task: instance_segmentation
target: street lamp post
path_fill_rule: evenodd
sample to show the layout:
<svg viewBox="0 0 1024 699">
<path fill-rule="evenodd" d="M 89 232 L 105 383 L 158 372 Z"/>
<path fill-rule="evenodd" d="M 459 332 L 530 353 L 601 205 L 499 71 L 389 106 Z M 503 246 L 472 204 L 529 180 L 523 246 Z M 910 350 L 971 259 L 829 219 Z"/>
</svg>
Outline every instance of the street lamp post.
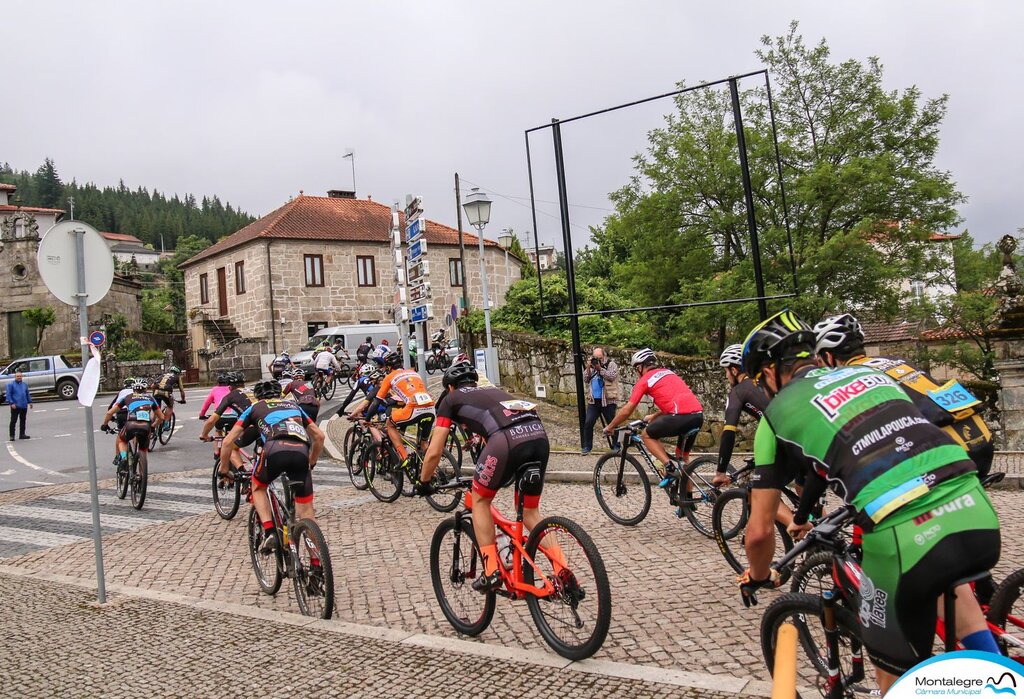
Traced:
<svg viewBox="0 0 1024 699">
<path fill-rule="evenodd" d="M 504 249 L 506 284 L 510 284 L 509 251 L 513 237 L 513 236 L 509 229 L 504 229 L 502 233 L 498 238 L 499 245 Z"/>
<path fill-rule="evenodd" d="M 496 364 L 497 358 L 493 348 L 490 319 L 490 302 L 488 280 L 485 272 L 483 231 L 490 218 L 491 200 L 477 188 L 473 188 L 463 205 L 469 224 L 477 229 L 480 261 L 479 265 L 482 288 L 485 319 L 486 347 L 486 363 L 485 368 L 488 379 L 493 383 L 498 384 L 498 376 Z"/>
</svg>

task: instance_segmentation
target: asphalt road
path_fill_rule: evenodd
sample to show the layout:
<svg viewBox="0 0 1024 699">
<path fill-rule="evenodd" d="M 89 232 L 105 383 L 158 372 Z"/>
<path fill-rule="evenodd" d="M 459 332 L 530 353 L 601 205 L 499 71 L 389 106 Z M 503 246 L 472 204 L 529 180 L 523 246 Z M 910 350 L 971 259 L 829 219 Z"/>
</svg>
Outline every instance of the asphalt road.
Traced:
<svg viewBox="0 0 1024 699">
<path fill-rule="evenodd" d="M 35 486 L 69 483 L 88 480 L 88 461 L 85 432 L 85 409 L 75 401 L 64 401 L 48 398 L 36 403 L 27 416 L 26 431 L 32 439 L 8 441 L 3 433 L 4 443 L 0 450 L 0 492 Z M 175 404 L 176 432 L 167 445 L 158 445 L 150 455 L 149 465 L 151 473 L 174 472 L 202 466 L 212 461 L 212 444 L 200 442 L 198 436 L 201 430 L 198 414 L 210 387 L 186 389 L 186 405 Z M 93 409 L 98 475 L 100 479 L 113 476 L 114 437 L 99 431 L 100 423 L 113 394 L 97 396 Z M 347 388 L 340 385 L 334 398 L 321 406 L 321 421 L 330 417 L 348 394 Z M 428 378 L 428 388 L 436 396 L 440 389 L 440 373 Z M 1 409 L 0 416 L 9 420 L 9 410 Z"/>
</svg>

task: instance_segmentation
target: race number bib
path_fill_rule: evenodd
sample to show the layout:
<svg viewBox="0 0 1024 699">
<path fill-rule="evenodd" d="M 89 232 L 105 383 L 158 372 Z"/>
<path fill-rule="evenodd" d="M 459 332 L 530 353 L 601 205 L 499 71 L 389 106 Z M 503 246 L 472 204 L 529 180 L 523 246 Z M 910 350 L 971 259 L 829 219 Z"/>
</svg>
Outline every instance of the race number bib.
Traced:
<svg viewBox="0 0 1024 699">
<path fill-rule="evenodd" d="M 141 410 L 140 411 L 136 411 L 135 416 L 138 421 L 150 421 L 151 417 L 149 411 Z"/>
<path fill-rule="evenodd" d="M 501 405 L 508 410 L 519 412 L 524 412 L 534 410 L 537 406 L 537 404 L 524 400 L 512 400 L 508 401 L 502 401 Z"/>
<path fill-rule="evenodd" d="M 417 404 L 424 404 L 432 402 L 433 400 L 429 393 L 423 392 L 418 392 L 414 395 L 414 399 Z"/>
<path fill-rule="evenodd" d="M 974 396 L 956 380 L 951 380 L 942 386 L 936 389 L 928 391 L 929 397 L 937 404 L 948 412 L 953 413 L 979 405 L 980 401 Z"/>
</svg>

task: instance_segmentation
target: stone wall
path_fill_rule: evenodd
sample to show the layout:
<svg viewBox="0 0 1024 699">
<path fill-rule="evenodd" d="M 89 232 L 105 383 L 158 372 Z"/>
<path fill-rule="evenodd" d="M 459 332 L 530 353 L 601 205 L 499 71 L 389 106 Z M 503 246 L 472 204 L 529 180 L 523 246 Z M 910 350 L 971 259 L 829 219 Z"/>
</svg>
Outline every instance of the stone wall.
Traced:
<svg viewBox="0 0 1024 699">
<path fill-rule="evenodd" d="M 577 401 L 574 368 L 570 342 L 563 340 L 546 338 L 530 334 L 493 330 L 492 335 L 499 357 L 499 368 L 502 385 L 517 393 L 535 397 L 537 384 L 545 386 L 547 400 L 558 405 L 575 408 Z M 663 365 L 672 369 L 684 379 L 704 406 L 705 420 L 703 429 L 697 440 L 697 447 L 714 451 L 717 447 L 723 426 L 725 402 L 728 392 L 728 385 L 716 360 L 658 353 Z M 619 364 L 624 404 L 637 378 L 628 366 L 634 350 L 603 346 L 607 355 Z M 735 448 L 736 452 L 751 451 L 755 422 L 743 417 Z M 652 407 L 649 399 L 644 399 L 637 416 L 650 412 Z M 583 345 L 584 357 L 589 357 L 595 345 Z M 477 347 L 484 346 L 483 338 L 475 337 Z"/>
<path fill-rule="evenodd" d="M 217 269 L 224 268 L 228 313 L 227 318 L 242 337 L 268 337 L 271 351 L 297 351 L 308 340 L 307 323 L 318 322 L 329 326 L 376 322 L 393 322 L 392 310 L 395 290 L 393 257 L 390 249 L 385 243 L 259 240 L 191 265 L 185 271 L 186 309 L 197 314 L 190 322 L 189 330 L 193 349 L 214 349 L 217 338 L 207 338 L 202 326 L 202 316 L 220 319 Z M 462 287 L 452 285 L 448 263 L 460 256 L 457 245 L 431 245 L 428 250 L 432 295 L 436 323 L 440 324 L 452 305 L 460 306 Z M 503 249 L 485 248 L 485 261 L 493 307 L 501 306 L 510 285 L 520 278 L 520 262 L 509 255 L 507 268 Z M 465 275 L 471 305 L 482 308 L 482 293 L 479 280 L 479 254 L 477 248 L 467 246 Z M 304 255 L 322 255 L 324 287 L 305 286 Z M 374 260 L 376 286 L 358 287 L 356 256 L 371 256 Z M 235 264 L 244 261 L 245 291 L 236 294 Z M 208 303 L 201 303 L 200 278 L 204 273 L 207 279 Z M 270 283 L 267 276 L 267 248 L 270 244 Z M 270 310 L 270 290 L 273 286 L 273 323 Z"/>
<path fill-rule="evenodd" d="M 124 379 L 131 377 L 153 377 L 162 374 L 165 368 L 164 360 L 141 360 L 121 362 L 105 361 L 101 381 L 101 387 L 108 391 L 117 391 L 122 388 Z"/>
<path fill-rule="evenodd" d="M 199 382 L 204 383 L 214 383 L 217 374 L 223 371 L 242 371 L 247 381 L 255 381 L 261 377 L 263 368 L 260 355 L 269 351 L 267 340 L 260 338 L 238 338 L 211 352 L 200 354 L 200 369 Z"/>
</svg>

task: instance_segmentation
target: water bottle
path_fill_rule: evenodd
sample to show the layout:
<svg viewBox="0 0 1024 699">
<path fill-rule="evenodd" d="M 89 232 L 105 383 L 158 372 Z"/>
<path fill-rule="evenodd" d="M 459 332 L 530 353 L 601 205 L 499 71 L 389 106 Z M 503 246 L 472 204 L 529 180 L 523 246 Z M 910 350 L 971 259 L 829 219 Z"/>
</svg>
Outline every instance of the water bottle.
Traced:
<svg viewBox="0 0 1024 699">
<path fill-rule="evenodd" d="M 506 569 L 510 569 L 512 565 L 513 561 L 512 555 L 513 549 L 510 538 L 505 532 L 499 530 L 495 541 L 497 549 L 499 553 L 499 558 Z"/>
</svg>

